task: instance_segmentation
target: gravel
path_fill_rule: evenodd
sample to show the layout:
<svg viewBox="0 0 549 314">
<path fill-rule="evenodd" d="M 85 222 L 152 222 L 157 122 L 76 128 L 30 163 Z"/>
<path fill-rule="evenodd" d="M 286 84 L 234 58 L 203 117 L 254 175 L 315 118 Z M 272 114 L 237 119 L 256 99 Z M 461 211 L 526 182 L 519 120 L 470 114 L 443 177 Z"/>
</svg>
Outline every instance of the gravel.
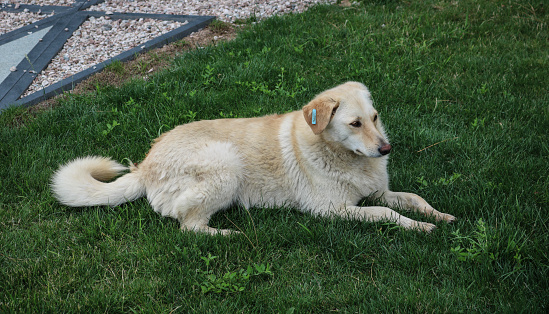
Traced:
<svg viewBox="0 0 549 314">
<path fill-rule="evenodd" d="M 75 2 L 74 0 L 38 0 L 40 1 L 32 0 L 20 0 L 16 1 L 2 1 L 4 2 L 24 4 L 41 5 L 62 6 L 69 6 Z"/>
<path fill-rule="evenodd" d="M 66 6 L 70 6 L 75 0 L 43 0 L 39 1 L 33 0 L 26 0 L 12 1 L 0 0 L 0 35 L 9 32 L 26 25 L 36 22 L 54 14 L 47 15 L 45 14 L 28 12 L 16 13 L 1 11 L 2 6 L 3 7 L 19 8 L 21 4 L 45 5 Z"/>
<path fill-rule="evenodd" d="M 26 12 L 19 13 L 15 13 L 0 11 L 0 35 L 14 30 L 32 23 L 39 21 L 44 18 L 48 17 L 48 15 L 36 13 Z"/>
<path fill-rule="evenodd" d="M 128 20 L 111 20 L 108 15 L 114 13 L 144 13 L 190 15 L 215 15 L 219 20 L 231 23 L 240 20 L 254 17 L 260 20 L 269 16 L 302 12 L 312 5 L 320 3 L 335 3 L 337 0 L 220 0 L 214 1 L 192 0 L 108 0 L 87 9 L 91 11 L 102 11 L 107 13 L 107 17 L 91 17 L 84 23 L 80 27 L 66 43 L 63 48 L 51 62 L 45 70 L 38 74 L 29 88 L 22 96 L 23 97 L 104 61 L 185 24 L 180 22 L 164 21 L 150 19 Z M 0 34 L 2 34 L 47 17 L 48 15 L 28 12 L 20 13 L 11 13 L 0 11 Z M 2 5 L 34 4 L 66 6 L 72 4 L 74 0 L 44 0 L 40 1 L 30 0 L 9 1 L 1 0 Z"/>
<path fill-rule="evenodd" d="M 106 0 L 105 2 L 91 7 L 87 10 L 112 12 L 172 14 L 185 15 L 212 15 L 225 22 L 233 22 L 239 19 L 246 19 L 252 16 L 260 19 L 278 14 L 302 12 L 312 5 L 319 3 L 336 2 L 335 0 L 227 0 L 212 1 L 194 0 L 153 0 L 149 1 L 127 0 Z"/>
</svg>

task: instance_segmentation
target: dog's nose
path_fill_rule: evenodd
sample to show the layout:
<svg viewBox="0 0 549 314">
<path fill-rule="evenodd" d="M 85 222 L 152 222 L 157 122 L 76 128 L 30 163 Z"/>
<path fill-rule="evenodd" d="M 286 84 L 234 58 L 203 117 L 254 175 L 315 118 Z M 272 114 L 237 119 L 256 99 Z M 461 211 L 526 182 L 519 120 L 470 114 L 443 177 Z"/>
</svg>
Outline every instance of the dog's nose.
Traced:
<svg viewBox="0 0 549 314">
<path fill-rule="evenodd" d="M 386 144 L 384 145 L 378 149 L 378 150 L 381 155 L 385 155 L 389 154 L 392 148 L 393 147 L 389 144 Z"/>
</svg>

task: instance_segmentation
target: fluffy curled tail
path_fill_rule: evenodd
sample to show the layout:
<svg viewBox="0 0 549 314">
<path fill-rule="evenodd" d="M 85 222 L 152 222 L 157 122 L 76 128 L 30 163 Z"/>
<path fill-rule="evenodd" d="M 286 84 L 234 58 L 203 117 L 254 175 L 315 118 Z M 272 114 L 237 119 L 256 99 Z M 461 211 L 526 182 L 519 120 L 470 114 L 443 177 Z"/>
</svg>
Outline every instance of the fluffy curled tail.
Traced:
<svg viewBox="0 0 549 314">
<path fill-rule="evenodd" d="M 128 173 L 111 182 L 107 183 L 101 181 L 107 181 L 115 177 L 128 168 L 108 158 L 90 156 L 76 159 L 61 167 L 53 174 L 51 186 L 55 196 L 61 203 L 72 207 L 76 207 L 100 205 L 106 205 L 115 206 L 142 197 L 145 193 L 145 187 L 140 181 L 137 173 L 133 172 Z"/>
</svg>

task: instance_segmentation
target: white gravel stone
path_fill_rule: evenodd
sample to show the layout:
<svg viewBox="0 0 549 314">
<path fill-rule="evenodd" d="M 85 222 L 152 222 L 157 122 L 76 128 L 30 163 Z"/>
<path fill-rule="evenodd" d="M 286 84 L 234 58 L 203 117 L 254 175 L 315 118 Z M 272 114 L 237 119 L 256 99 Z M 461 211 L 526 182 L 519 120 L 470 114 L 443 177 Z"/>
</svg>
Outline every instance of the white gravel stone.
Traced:
<svg viewBox="0 0 549 314">
<path fill-rule="evenodd" d="M 0 35 L 30 24 L 42 20 L 50 15 L 29 12 L 23 13 L 15 13 L 3 11 L 0 11 Z"/>
<path fill-rule="evenodd" d="M 21 4 L 31 4 L 44 6 L 42 5 L 62 6 L 69 6 L 75 2 L 74 0 L 25 0 L 5 1 L 5 0 L 1 2 L 7 2 Z"/>
<path fill-rule="evenodd" d="M 233 22 L 237 19 L 245 19 L 254 16 L 259 19 L 278 14 L 302 12 L 312 5 L 322 3 L 334 3 L 338 1 L 334 0 L 293 0 L 289 1 L 277 0 L 211 0 L 207 1 L 201 0 L 145 0 L 141 1 L 121 0 L 106 0 L 104 2 L 88 8 L 88 10 L 95 11 L 104 11 L 130 13 L 148 13 L 165 14 L 188 15 L 207 15 L 216 16 L 221 20 L 227 22 Z"/>
</svg>

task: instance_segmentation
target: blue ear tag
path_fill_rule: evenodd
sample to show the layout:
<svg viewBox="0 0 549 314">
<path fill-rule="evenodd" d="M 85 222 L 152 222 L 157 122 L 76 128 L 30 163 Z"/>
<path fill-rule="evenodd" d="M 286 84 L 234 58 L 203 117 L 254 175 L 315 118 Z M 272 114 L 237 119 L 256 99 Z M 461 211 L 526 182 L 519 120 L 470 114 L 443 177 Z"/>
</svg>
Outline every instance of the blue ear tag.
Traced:
<svg viewBox="0 0 549 314">
<path fill-rule="evenodd" d="M 315 125 L 316 123 L 316 109 L 313 109 L 312 112 L 312 124 Z"/>
</svg>

